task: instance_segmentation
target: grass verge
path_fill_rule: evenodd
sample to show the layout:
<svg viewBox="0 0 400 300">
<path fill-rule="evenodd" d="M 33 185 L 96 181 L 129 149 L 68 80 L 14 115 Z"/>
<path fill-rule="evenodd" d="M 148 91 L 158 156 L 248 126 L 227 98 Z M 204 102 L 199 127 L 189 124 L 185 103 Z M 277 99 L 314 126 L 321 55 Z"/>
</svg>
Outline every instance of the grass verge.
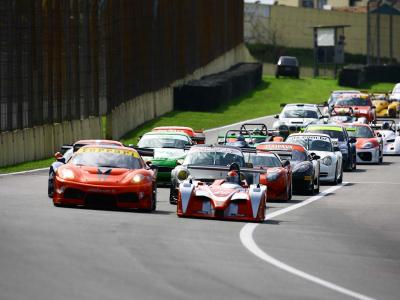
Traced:
<svg viewBox="0 0 400 300">
<path fill-rule="evenodd" d="M 320 103 L 327 100 L 331 91 L 341 89 L 349 89 L 338 85 L 336 80 L 330 79 L 315 79 L 311 78 L 295 79 L 277 79 L 268 76 L 263 78 L 262 83 L 253 91 L 241 97 L 237 98 L 213 111 L 207 112 L 174 111 L 146 123 L 134 130 L 126 134 L 121 140 L 125 144 L 131 143 L 136 144 L 139 136 L 151 130 L 153 127 L 170 125 L 187 126 L 197 129 L 207 129 L 225 125 L 241 121 L 278 113 L 281 109 L 279 104 L 284 103 L 304 102 L 309 103 Z M 43 160 L 28 162 L 12 166 L 0 168 L 0 173 L 8 173 L 46 167 L 55 159 L 49 158 Z M 390 83 L 366 83 L 359 89 L 367 89 L 371 91 L 375 91 L 390 90 L 394 85 Z"/>
</svg>

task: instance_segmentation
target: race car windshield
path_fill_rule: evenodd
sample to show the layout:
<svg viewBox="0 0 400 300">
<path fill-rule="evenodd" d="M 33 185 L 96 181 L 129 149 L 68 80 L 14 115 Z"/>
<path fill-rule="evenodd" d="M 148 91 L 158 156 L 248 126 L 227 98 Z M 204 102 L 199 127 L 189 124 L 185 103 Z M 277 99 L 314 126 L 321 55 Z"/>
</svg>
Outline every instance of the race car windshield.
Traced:
<svg viewBox="0 0 400 300">
<path fill-rule="evenodd" d="M 356 130 L 350 130 L 349 129 L 348 134 L 350 137 L 361 138 L 373 138 L 374 136 L 374 135 L 371 129 L 365 126 L 357 126 L 355 127 L 351 127 Z"/>
<path fill-rule="evenodd" d="M 327 140 L 321 139 L 317 137 L 313 137 L 301 136 L 291 137 L 289 136 L 286 141 L 290 143 L 296 143 L 300 144 L 305 148 L 308 150 L 319 151 L 325 151 L 332 152 L 332 147 L 331 143 Z"/>
<path fill-rule="evenodd" d="M 291 154 L 292 154 L 291 158 L 288 158 L 289 160 L 294 161 L 306 161 L 307 159 L 307 157 L 305 153 L 301 151 L 296 150 L 294 149 Z M 281 159 L 286 159 L 285 157 L 281 156 Z"/>
<path fill-rule="evenodd" d="M 316 111 L 310 110 L 299 110 L 295 109 L 297 110 L 285 110 L 283 113 L 283 117 L 286 118 L 310 118 L 317 119 L 318 117 L 318 115 Z"/>
<path fill-rule="evenodd" d="M 184 136 L 176 135 L 147 135 L 149 136 L 144 135 L 140 140 L 138 144 L 138 147 L 143 148 L 175 148 L 184 149 L 186 145 L 190 145 L 190 141 Z"/>
<path fill-rule="evenodd" d="M 253 164 L 254 167 L 281 167 L 282 165 L 280 161 L 276 156 L 272 155 L 257 155 L 252 153 L 252 154 L 249 155 L 249 157 L 248 161 Z"/>
<path fill-rule="evenodd" d="M 226 166 L 231 164 L 235 162 L 239 164 L 240 167 L 243 167 L 245 165 L 244 158 L 242 155 L 231 153 L 215 151 L 192 151 L 194 152 L 189 152 L 184 161 L 184 165 L 209 165 Z"/>
<path fill-rule="evenodd" d="M 345 106 L 370 106 L 371 104 L 369 100 L 364 98 L 354 97 L 352 98 L 339 99 L 336 101 L 336 105 Z"/>
<path fill-rule="evenodd" d="M 325 134 L 329 135 L 331 139 L 336 139 L 339 141 L 345 141 L 345 138 L 343 132 L 341 131 L 332 130 L 320 129 L 309 128 L 306 132 L 318 133 Z"/>
<path fill-rule="evenodd" d="M 78 166 L 104 167 L 111 168 L 137 169 L 142 168 L 142 165 L 139 159 L 131 155 L 117 153 L 101 152 L 79 152 L 74 155 L 71 160 L 71 163 Z"/>
</svg>

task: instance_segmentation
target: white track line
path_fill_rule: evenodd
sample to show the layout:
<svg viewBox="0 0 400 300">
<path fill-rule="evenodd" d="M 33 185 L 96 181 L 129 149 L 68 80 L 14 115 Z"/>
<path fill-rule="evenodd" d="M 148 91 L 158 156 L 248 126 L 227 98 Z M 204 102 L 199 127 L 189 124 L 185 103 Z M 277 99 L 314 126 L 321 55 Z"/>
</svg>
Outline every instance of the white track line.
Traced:
<svg viewBox="0 0 400 300">
<path fill-rule="evenodd" d="M 375 300 L 375 299 L 350 290 L 312 275 L 290 266 L 278 260 L 264 252 L 256 243 L 253 238 L 253 233 L 259 224 L 249 223 L 240 230 L 240 239 L 242 243 L 251 253 L 268 263 L 276 267 L 307 280 L 345 295 L 362 300 Z M 268 220 L 299 208 L 321 199 L 325 196 L 344 186 L 347 183 L 343 183 L 343 185 L 334 186 L 317 195 L 310 198 L 300 203 L 292 205 L 283 209 L 275 211 L 266 215 L 265 220 Z"/>
<path fill-rule="evenodd" d="M 50 168 L 48 167 L 44 168 L 34 169 L 30 170 L 17 172 L 9 173 L 0 174 L 0 177 L 2 177 L 14 175 L 25 174 L 34 172 L 39 171 L 47 170 Z"/>
</svg>

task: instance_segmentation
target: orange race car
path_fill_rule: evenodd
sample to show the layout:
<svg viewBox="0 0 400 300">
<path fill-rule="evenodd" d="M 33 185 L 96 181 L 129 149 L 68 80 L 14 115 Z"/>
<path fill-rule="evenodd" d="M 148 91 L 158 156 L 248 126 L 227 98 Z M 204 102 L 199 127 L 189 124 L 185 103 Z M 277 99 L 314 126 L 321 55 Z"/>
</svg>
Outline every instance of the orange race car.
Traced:
<svg viewBox="0 0 400 300">
<path fill-rule="evenodd" d="M 53 202 L 55 206 L 72 205 L 106 208 L 141 209 L 148 211 L 152 211 L 156 209 L 156 178 L 157 172 L 146 165 L 137 151 L 133 149 L 121 146 L 103 145 L 88 145 L 79 149 L 65 165 L 59 167 L 55 173 Z"/>
<path fill-rule="evenodd" d="M 344 109 L 347 109 L 353 113 L 351 114 L 358 118 L 365 118 L 368 123 L 376 121 L 376 117 L 375 106 L 373 106 L 372 102 L 369 95 L 361 93 L 359 94 L 344 95 L 337 99 L 333 108 L 334 111 L 339 112 Z"/>
<path fill-rule="evenodd" d="M 156 127 L 151 130 L 154 131 L 162 131 L 175 132 L 173 131 L 179 132 L 183 132 L 187 134 L 195 144 L 205 144 L 205 135 L 203 131 L 204 130 L 195 130 L 189 127 L 177 126 L 162 126 L 160 127 Z"/>
<path fill-rule="evenodd" d="M 255 169 L 265 170 L 266 173 L 260 174 L 260 184 L 267 185 L 267 197 L 268 201 L 274 200 L 285 201 L 290 201 L 292 197 L 292 172 L 289 160 L 281 160 L 277 154 L 270 152 L 257 151 L 248 153 L 244 152 L 246 158 L 246 162 L 251 163 Z"/>
</svg>

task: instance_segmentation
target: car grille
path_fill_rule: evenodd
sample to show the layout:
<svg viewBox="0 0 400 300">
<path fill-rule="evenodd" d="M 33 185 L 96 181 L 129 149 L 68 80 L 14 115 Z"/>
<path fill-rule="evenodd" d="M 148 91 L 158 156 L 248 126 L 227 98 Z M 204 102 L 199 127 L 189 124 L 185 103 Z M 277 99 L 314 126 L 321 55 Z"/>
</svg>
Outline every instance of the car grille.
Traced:
<svg viewBox="0 0 400 300">
<path fill-rule="evenodd" d="M 328 173 L 326 172 L 320 172 L 320 177 L 327 177 L 328 175 Z"/>
<path fill-rule="evenodd" d="M 67 188 L 64 193 L 64 197 L 68 199 L 83 199 L 85 195 L 86 194 L 82 191 L 78 189 L 71 188 Z"/>
<path fill-rule="evenodd" d="M 86 205 L 92 207 L 101 207 L 99 208 L 108 207 L 116 207 L 116 198 L 115 196 L 111 194 L 94 193 L 92 194 L 87 194 L 85 201 L 86 201 Z"/>
<path fill-rule="evenodd" d="M 357 154 L 361 160 L 366 161 L 371 161 L 372 159 L 372 154 L 369 152 L 363 152 L 361 153 L 357 153 Z"/>
<path fill-rule="evenodd" d="M 122 193 L 124 194 L 119 194 L 117 197 L 119 202 L 137 202 L 139 201 L 137 193 Z"/>
</svg>

